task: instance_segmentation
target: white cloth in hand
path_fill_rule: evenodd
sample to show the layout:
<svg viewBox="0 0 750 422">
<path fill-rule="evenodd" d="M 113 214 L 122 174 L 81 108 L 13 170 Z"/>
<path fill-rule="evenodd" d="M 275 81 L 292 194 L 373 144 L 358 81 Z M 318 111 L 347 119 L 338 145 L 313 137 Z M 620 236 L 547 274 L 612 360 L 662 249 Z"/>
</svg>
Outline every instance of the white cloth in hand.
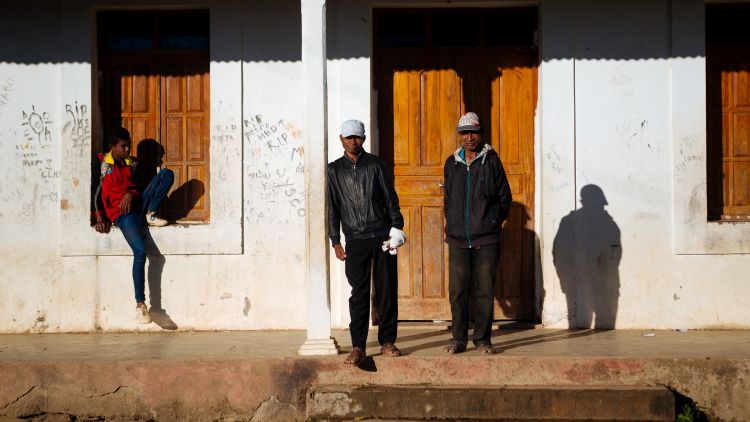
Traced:
<svg viewBox="0 0 750 422">
<path fill-rule="evenodd" d="M 406 235 L 402 230 L 395 228 L 391 228 L 389 234 L 390 237 L 389 244 L 390 249 L 396 249 L 400 247 L 405 243 L 406 239 Z"/>
<path fill-rule="evenodd" d="M 405 233 L 401 230 L 396 228 L 391 228 L 389 235 L 389 240 L 383 242 L 382 247 L 383 251 L 387 251 L 394 256 L 397 252 L 397 249 L 405 243 L 406 237 Z"/>
</svg>

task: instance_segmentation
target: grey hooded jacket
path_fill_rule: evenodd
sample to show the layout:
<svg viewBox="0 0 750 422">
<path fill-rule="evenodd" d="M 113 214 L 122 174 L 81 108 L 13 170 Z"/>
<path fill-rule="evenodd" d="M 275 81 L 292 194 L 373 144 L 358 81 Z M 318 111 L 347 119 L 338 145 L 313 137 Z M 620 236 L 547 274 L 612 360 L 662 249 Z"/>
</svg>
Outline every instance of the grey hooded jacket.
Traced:
<svg viewBox="0 0 750 422">
<path fill-rule="evenodd" d="M 455 153 L 446 160 L 444 168 L 444 208 L 446 223 L 445 228 L 446 242 L 450 245 L 462 248 L 468 248 L 501 242 L 499 234 L 503 221 L 507 218 L 512 199 L 511 190 L 502 164 L 498 155 L 488 143 L 483 148 L 468 166 L 463 157 L 463 147 L 458 148 Z"/>
</svg>

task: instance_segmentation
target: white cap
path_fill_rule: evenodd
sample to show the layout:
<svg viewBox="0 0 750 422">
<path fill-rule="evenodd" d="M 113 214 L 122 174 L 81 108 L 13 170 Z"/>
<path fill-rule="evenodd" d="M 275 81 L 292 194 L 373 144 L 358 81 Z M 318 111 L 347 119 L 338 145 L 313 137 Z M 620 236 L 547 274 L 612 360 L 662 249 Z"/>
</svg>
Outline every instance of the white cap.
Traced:
<svg viewBox="0 0 750 422">
<path fill-rule="evenodd" d="M 351 136 L 364 137 L 365 131 L 364 124 L 360 121 L 352 119 L 353 120 L 348 120 L 342 123 L 341 128 L 340 134 L 345 138 Z"/>
<path fill-rule="evenodd" d="M 456 132 L 467 131 L 477 131 L 481 130 L 481 125 L 478 117 L 476 113 L 472 112 L 468 112 L 460 117 L 457 127 Z"/>
</svg>

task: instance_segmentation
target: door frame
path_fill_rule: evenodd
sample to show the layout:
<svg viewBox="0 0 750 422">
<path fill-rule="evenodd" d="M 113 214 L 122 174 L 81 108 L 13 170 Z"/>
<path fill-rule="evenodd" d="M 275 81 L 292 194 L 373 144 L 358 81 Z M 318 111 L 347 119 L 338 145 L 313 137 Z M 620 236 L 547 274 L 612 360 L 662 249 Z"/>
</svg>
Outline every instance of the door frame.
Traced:
<svg viewBox="0 0 750 422">
<path fill-rule="evenodd" d="M 449 54 L 459 56 L 464 54 L 481 53 L 495 54 L 525 52 L 534 54 L 533 104 L 534 103 L 532 149 L 533 153 L 531 182 L 533 186 L 533 193 L 531 198 L 532 208 L 527 210 L 532 221 L 528 227 L 533 231 L 534 239 L 532 262 L 528 264 L 528 269 L 532 272 L 533 286 L 533 293 L 527 300 L 534 302 L 527 304 L 531 316 L 529 321 L 538 323 L 542 321 L 543 283 L 541 236 L 542 219 L 541 210 L 541 144 L 539 119 L 540 99 L 540 85 L 541 49 L 539 45 L 540 19 L 541 13 L 539 3 L 524 3 L 510 5 L 493 3 L 473 6 L 460 4 L 448 5 L 436 5 L 432 4 L 420 5 L 370 5 L 371 39 L 370 81 L 371 101 L 372 152 L 382 156 L 393 153 L 393 146 L 381 142 L 381 128 L 379 122 L 379 76 L 381 63 L 387 55 L 407 54 L 412 56 L 421 54 L 428 55 Z M 482 9 L 493 10 L 511 8 L 536 8 L 536 17 L 534 33 L 534 47 L 525 49 L 514 47 L 489 47 L 485 46 L 452 48 L 448 47 L 414 47 L 382 49 L 378 47 L 378 14 L 382 11 L 390 12 L 415 10 L 428 11 L 440 11 L 461 9 L 470 10 Z M 495 303 L 497 307 L 497 297 Z"/>
</svg>

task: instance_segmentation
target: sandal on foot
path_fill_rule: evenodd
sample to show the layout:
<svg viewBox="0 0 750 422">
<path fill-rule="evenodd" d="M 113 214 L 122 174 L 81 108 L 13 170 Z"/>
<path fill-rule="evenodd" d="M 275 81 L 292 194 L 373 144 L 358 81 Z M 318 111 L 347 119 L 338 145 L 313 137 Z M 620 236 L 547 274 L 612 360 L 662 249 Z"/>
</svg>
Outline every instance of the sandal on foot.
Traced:
<svg viewBox="0 0 750 422">
<path fill-rule="evenodd" d="M 366 357 L 366 353 L 362 348 L 358 347 L 354 347 L 348 356 L 344 361 L 346 364 L 357 365 L 364 361 Z"/>
<path fill-rule="evenodd" d="M 493 347 L 491 343 L 485 342 L 479 342 L 481 343 L 477 343 L 476 347 L 478 351 L 479 351 L 483 354 L 488 354 L 490 355 L 495 353 L 494 347 Z"/>
<path fill-rule="evenodd" d="M 464 352 L 466 348 L 465 345 L 464 345 L 455 339 L 450 341 L 448 345 L 444 347 L 444 351 L 449 354 L 455 354 L 459 353 Z"/>
<path fill-rule="evenodd" d="M 402 352 L 392 343 L 386 343 L 382 346 L 381 350 L 381 354 L 382 356 L 391 357 L 395 357 L 402 356 Z"/>
</svg>

